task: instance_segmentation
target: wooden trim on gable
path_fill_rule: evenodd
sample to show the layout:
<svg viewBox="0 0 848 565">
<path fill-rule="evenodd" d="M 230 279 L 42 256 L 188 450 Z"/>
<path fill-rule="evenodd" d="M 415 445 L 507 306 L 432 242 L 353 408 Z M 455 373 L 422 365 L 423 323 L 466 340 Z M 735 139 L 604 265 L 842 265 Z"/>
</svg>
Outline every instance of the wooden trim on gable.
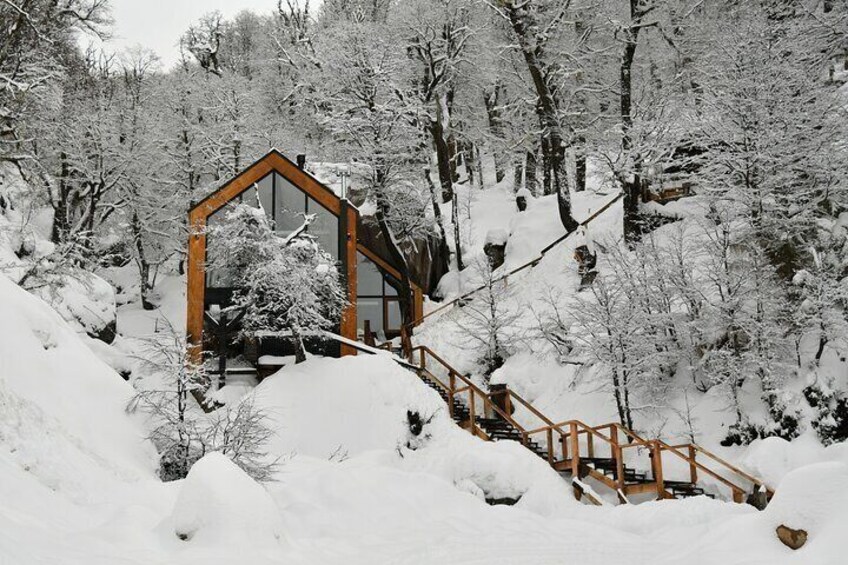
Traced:
<svg viewBox="0 0 848 565">
<path fill-rule="evenodd" d="M 310 174 L 303 170 L 276 150 L 272 150 L 197 204 L 192 208 L 191 212 L 201 214 L 205 217 L 210 216 L 269 174 L 275 171 L 338 217 L 341 213 L 339 197 L 330 189 L 321 183 Z"/>
</svg>

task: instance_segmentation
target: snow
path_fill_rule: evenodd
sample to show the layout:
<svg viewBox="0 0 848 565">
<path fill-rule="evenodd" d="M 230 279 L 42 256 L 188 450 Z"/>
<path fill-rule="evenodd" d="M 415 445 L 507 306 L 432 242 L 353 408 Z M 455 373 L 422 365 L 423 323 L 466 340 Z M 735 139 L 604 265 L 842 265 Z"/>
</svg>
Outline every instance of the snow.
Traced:
<svg viewBox="0 0 848 565">
<path fill-rule="evenodd" d="M 117 286 L 119 338 L 110 346 L 86 337 L 48 305 L 0 275 L 0 517 L 0 563 L 170 564 L 265 563 L 574 563 L 608 565 L 627 562 L 665 564 L 797 563 L 835 565 L 844 551 L 848 449 L 844 443 L 824 448 L 809 434 L 790 442 L 772 439 L 720 453 L 776 486 L 777 493 L 767 511 L 706 498 L 599 507 L 584 506 L 573 499 L 571 485 L 541 460 L 514 442 L 487 443 L 454 426 L 440 397 L 385 352 L 342 359 L 311 358 L 304 364 L 288 365 L 260 384 L 229 384 L 225 394 L 230 404 L 252 394 L 274 423 L 270 457 L 280 458 L 281 468 L 274 481 L 260 486 L 218 453 L 204 456 L 185 480 L 162 484 L 155 476 L 156 459 L 142 421 L 124 411 L 133 390 L 115 371 L 132 369 L 143 340 L 184 332 L 184 278 L 167 274 L 157 283 L 157 310 L 139 308 L 132 267 L 106 270 L 100 275 Z M 552 417 L 598 423 L 616 418 L 608 394 L 598 388 L 599 375 L 559 361 L 537 341 L 531 341 L 492 376 L 492 382 L 505 383 Z M 468 226 L 472 265 L 489 230 L 503 230 L 508 236 L 507 269 L 537 257 L 540 249 L 562 234 L 553 197 L 532 199 L 527 213 L 516 212 L 513 193 L 505 185 L 477 193 L 463 211 L 481 219 Z M 571 238 L 553 249 L 535 267 L 508 281 L 528 329 L 547 291 L 574 292 L 579 281 L 571 257 L 579 238 Z M 449 319 L 458 309 L 437 317 L 415 334 L 463 372 L 475 369 Z M 585 238 L 603 243 L 620 232 L 621 209 L 618 204 L 592 224 Z M 721 400 L 709 394 L 693 399 L 702 426 L 721 432 Z M 774 529 L 779 522 L 808 529 L 811 540 L 794 554 L 777 540 Z M 614 196 L 591 192 L 575 197 L 575 212 L 581 219 Z M 407 424 L 407 411 L 418 412 L 427 422 L 421 435 L 413 437 Z M 457 276 L 454 295 L 474 282 L 470 272 Z M 515 506 L 490 506 L 484 499 L 519 499 Z M 673 433 L 681 428 L 672 418 L 662 424 Z M 104 289 L 96 304 L 110 303 Z M 520 408 L 514 417 L 530 420 Z"/>
<path fill-rule="evenodd" d="M 487 232 L 485 241 L 485 245 L 506 245 L 508 238 L 508 234 L 506 230 L 500 229 L 494 229 Z"/>
<path fill-rule="evenodd" d="M 263 486 L 256 483 L 219 454 L 209 454 L 194 467 L 186 480 L 163 484 L 152 479 L 151 462 L 133 421 L 122 411 L 129 387 L 82 344 L 78 335 L 43 303 L 4 280 L 0 285 L 0 298 L 11 313 L 2 334 L 34 366 L 53 371 L 52 385 L 38 391 L 31 403 L 21 400 L 28 381 L 46 379 L 39 373 L 9 372 L 9 348 L 3 349 L 0 451 L 0 562 L 27 565 L 34 563 L 216 564 L 221 563 L 493 563 L 563 563 L 610 565 L 624 562 L 665 564 L 790 563 L 792 555 L 776 539 L 772 525 L 776 517 L 746 506 L 703 499 L 655 502 L 619 508 L 582 506 L 572 498 L 571 487 L 543 462 L 513 442 L 485 443 L 450 422 L 440 397 L 386 355 L 362 355 L 340 359 L 316 359 L 283 369 L 255 388 L 256 401 L 276 419 L 272 455 L 283 457 L 277 480 Z M 798 555 L 803 563 L 833 564 L 842 516 L 829 512 L 816 514 L 815 534 Z M 796 483 L 817 485 L 840 475 L 815 469 L 775 497 L 791 509 L 804 509 L 794 493 Z M 406 425 L 407 409 L 432 418 L 419 437 L 412 436 Z M 64 481 L 50 482 L 38 464 L 61 462 Z M 480 498 L 521 497 L 515 507 L 489 506 Z M 41 444 L 40 461 L 22 460 L 20 451 Z M 76 492 L 65 484 L 72 475 L 81 482 Z M 40 359 L 61 353 L 60 366 Z M 107 456 L 85 456 L 94 451 L 108 451 Z M 46 353 L 42 343 L 55 344 Z M 120 429 L 123 437 L 108 439 Z M 10 413 L 18 420 L 10 427 Z"/>
<path fill-rule="evenodd" d="M 105 470 L 125 479 L 151 478 L 154 467 L 151 446 L 145 441 L 143 425 L 125 413 L 125 408 L 134 391 L 116 373 L 93 354 L 74 331 L 45 302 L 21 289 L 4 276 L 0 275 L 0 301 L 3 305 L 3 314 L 0 318 L 0 392 L 3 408 L 0 412 L 4 443 L 10 450 L 10 456 L 53 489 L 68 489 L 71 495 L 88 496 L 84 485 L 97 483 Z M 88 466 L 93 461 L 101 468 L 99 474 L 90 474 Z"/>
<path fill-rule="evenodd" d="M 284 541 L 282 521 L 275 503 L 266 490 L 252 479 L 224 455 L 213 452 L 204 456 L 192 467 L 187 477 L 182 483 L 172 515 L 174 533 L 180 539 L 188 543 L 209 546 L 223 545 L 231 549 L 235 547 L 256 548 L 279 547 Z"/>
<path fill-rule="evenodd" d="M 807 465 L 826 462 L 840 462 L 848 464 L 848 444 L 838 443 L 824 448 L 810 431 L 790 442 L 778 437 L 772 437 L 754 441 L 746 450 L 741 459 L 741 464 L 747 469 L 761 478 L 772 487 L 781 485 L 785 477 L 793 471 Z"/>
<path fill-rule="evenodd" d="M 73 276 L 63 276 L 57 284 L 36 288 L 33 293 L 50 303 L 53 308 L 80 333 L 96 336 L 107 326 L 116 324 L 116 300 L 114 291 L 111 285 L 100 277 L 91 273 L 86 273 L 84 277 L 80 273 Z"/>
<path fill-rule="evenodd" d="M 831 520 L 838 519 L 844 523 L 844 519 L 848 517 L 848 464 L 837 462 L 828 462 L 803 466 L 787 474 L 782 481 L 779 489 L 764 513 L 765 517 L 776 527 L 781 524 L 794 529 L 803 529 L 814 535 Z"/>
<path fill-rule="evenodd" d="M 515 442 L 493 443 L 480 441 L 454 425 L 441 398 L 415 375 L 397 364 L 387 355 L 359 355 L 348 359 L 319 359 L 303 364 L 286 367 L 260 384 L 254 394 L 256 405 L 277 420 L 275 437 L 271 443 L 271 452 L 280 458 L 295 454 L 327 459 L 343 459 L 366 454 L 394 467 L 439 476 L 464 492 L 481 493 L 488 498 L 523 498 L 519 504 L 545 512 L 575 504 L 564 483 L 545 463 Z M 420 414 L 424 421 L 430 420 L 419 437 L 412 437 L 407 423 L 407 410 Z M 551 497 L 551 491 L 559 491 L 559 496 Z"/>
</svg>

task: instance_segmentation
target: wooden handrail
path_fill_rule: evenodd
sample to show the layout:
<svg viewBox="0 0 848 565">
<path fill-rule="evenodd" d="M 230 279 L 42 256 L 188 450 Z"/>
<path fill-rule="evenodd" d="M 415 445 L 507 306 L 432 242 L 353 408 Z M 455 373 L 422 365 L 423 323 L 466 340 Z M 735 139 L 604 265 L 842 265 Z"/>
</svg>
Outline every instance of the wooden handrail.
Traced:
<svg viewBox="0 0 848 565">
<path fill-rule="evenodd" d="M 561 236 L 542 249 L 539 256 L 513 269 L 507 273 L 496 278 L 492 283 L 493 284 L 506 279 L 529 267 L 534 266 L 540 262 L 548 252 L 578 230 L 575 229 Z M 486 285 L 482 285 L 452 300 L 405 325 L 404 327 L 414 327 L 421 324 L 424 320 L 435 314 L 448 308 L 461 301 L 466 300 L 473 295 L 489 286 L 488 282 Z M 608 209 L 625 195 L 621 192 L 585 220 L 578 225 L 584 227 Z"/>
<path fill-rule="evenodd" d="M 445 388 L 449 393 L 455 395 L 467 391 L 471 392 L 471 401 L 469 409 L 474 408 L 473 395 L 478 394 L 482 399 L 485 407 L 491 409 L 514 427 L 526 437 L 526 432 L 523 426 L 516 421 L 493 402 L 487 393 L 478 387 L 468 378 L 457 371 L 445 361 L 426 346 L 417 346 L 412 349 L 412 353 L 419 351 L 423 352 L 431 357 L 467 386 L 458 389 L 452 390 L 448 387 Z M 445 386 L 434 374 L 423 366 L 420 368 L 425 371 L 435 379 L 440 385 Z"/>
<path fill-rule="evenodd" d="M 700 446 L 693 444 L 671 445 L 659 439 L 648 440 L 617 422 L 592 427 L 582 421 L 573 419 L 560 422 L 554 422 L 519 395 L 507 388 L 494 394 L 485 392 L 466 376 L 460 373 L 427 346 L 420 345 L 409 349 L 410 360 L 415 358 L 414 353 L 419 353 L 419 366 L 412 362 L 411 366 L 425 373 L 452 398 L 468 392 L 470 431 L 477 436 L 480 428 L 476 421 L 477 396 L 482 401 L 484 410 L 490 410 L 515 428 L 520 435 L 522 443 L 526 444 L 530 436 L 540 433 L 546 433 L 548 445 L 547 459 L 551 465 L 570 464 L 573 473 L 579 473 L 581 460 L 579 436 L 586 433 L 588 458 L 594 457 L 593 438 L 597 438 L 609 447 L 616 464 L 618 488 L 624 488 L 624 470 L 623 449 L 634 447 L 647 448 L 653 455 L 652 465 L 658 496 L 663 497 L 671 496 L 665 490 L 663 475 L 662 453 L 667 451 L 686 462 L 690 469 L 690 483 L 696 484 L 698 470 L 731 490 L 734 502 L 743 502 L 746 489 L 694 459 L 698 451 L 757 487 L 765 488 L 768 495 L 773 495 L 773 491 L 767 487 L 763 481 L 752 476 Z M 506 394 L 509 399 L 513 399 L 546 425 L 528 430 L 492 400 L 497 394 Z M 427 367 L 426 358 L 431 359 L 447 371 L 450 378 L 450 385 L 446 384 Z M 553 433 L 559 434 L 563 449 L 561 460 L 556 460 Z M 630 441 L 626 444 L 621 443 L 619 433 L 623 433 Z M 566 457 L 566 449 L 570 450 L 571 458 Z M 688 449 L 688 455 L 683 453 L 680 449 Z M 609 436 L 603 434 L 605 430 L 609 430 Z"/>
<path fill-rule="evenodd" d="M 549 426 L 553 426 L 554 422 L 548 418 L 537 409 L 519 395 L 513 391 L 507 388 L 507 394 L 512 398 L 516 400 L 523 406 L 545 423 Z"/>
<path fill-rule="evenodd" d="M 698 445 L 693 443 L 691 447 L 709 457 L 750 482 L 757 487 L 765 487 L 768 492 L 772 494 L 774 491 L 767 486 L 762 480 L 752 476 L 726 461 L 710 452 L 704 448 Z"/>
<path fill-rule="evenodd" d="M 660 453 L 664 450 L 669 451 L 684 460 L 689 464 L 694 466 L 705 473 L 731 489 L 734 495 L 734 499 L 737 498 L 736 493 L 744 494 L 745 489 L 723 477 L 706 467 L 690 458 L 682 453 L 676 448 L 666 443 L 659 439 L 654 440 L 660 447 Z"/>
</svg>

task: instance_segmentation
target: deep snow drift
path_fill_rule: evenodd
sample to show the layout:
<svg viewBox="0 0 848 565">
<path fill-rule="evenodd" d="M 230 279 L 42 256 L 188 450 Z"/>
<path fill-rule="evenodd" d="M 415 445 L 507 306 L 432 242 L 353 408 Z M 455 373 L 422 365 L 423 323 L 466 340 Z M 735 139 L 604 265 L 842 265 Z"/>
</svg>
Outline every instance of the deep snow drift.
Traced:
<svg viewBox="0 0 848 565">
<path fill-rule="evenodd" d="M 586 507 L 574 501 L 567 483 L 536 457 L 514 442 L 484 443 L 453 425 L 439 396 L 386 355 L 312 360 L 268 378 L 251 393 L 273 421 L 276 434 L 270 446 L 271 456 L 281 458 L 276 481 L 260 486 L 217 453 L 200 460 L 185 481 L 163 484 L 155 476 L 155 457 L 141 420 L 124 411 L 133 391 L 49 305 L 0 276 L 0 503 L 0 562 L 26 565 L 32 563 L 299 563 L 657 563 L 836 563 L 846 509 L 845 446 L 823 447 L 769 440 L 755 444 L 746 455 L 746 464 L 779 484 L 774 506 L 762 514 L 746 506 L 701 499 L 647 503 L 630 507 Z M 811 529 L 807 546 L 795 553 L 782 546 L 773 533 L 778 521 Z M 427 422 L 419 436 L 411 434 L 406 413 L 415 412 Z M 489 506 L 484 499 L 519 498 L 516 506 Z"/>
<path fill-rule="evenodd" d="M 282 370 L 255 389 L 256 404 L 267 409 L 278 431 L 270 450 L 283 462 L 276 481 L 260 486 L 217 453 L 198 461 L 187 480 L 164 484 L 154 479 L 152 454 L 138 422 L 123 412 L 131 388 L 86 348 L 79 336 L 44 303 L 0 278 L 4 315 L 0 331 L 2 370 L 0 405 L 0 562 L 25 565 L 33 563 L 343 563 L 570 563 L 591 564 L 646 563 L 837 563 L 847 490 L 830 490 L 845 481 L 844 464 L 834 462 L 789 472 L 771 510 L 760 513 L 750 507 L 702 499 L 657 502 L 628 507 L 587 507 L 575 502 L 566 483 L 542 462 L 515 443 L 482 443 L 451 423 L 438 396 L 386 356 L 315 360 Z M 811 528 L 809 545 L 794 554 L 774 536 L 775 522 L 786 519 Z M 407 411 L 419 412 L 428 422 L 417 437 L 407 427 Z M 489 506 L 485 498 L 522 497 L 515 507 Z M 759 459 L 767 459 L 774 447 L 761 447 Z"/>
</svg>

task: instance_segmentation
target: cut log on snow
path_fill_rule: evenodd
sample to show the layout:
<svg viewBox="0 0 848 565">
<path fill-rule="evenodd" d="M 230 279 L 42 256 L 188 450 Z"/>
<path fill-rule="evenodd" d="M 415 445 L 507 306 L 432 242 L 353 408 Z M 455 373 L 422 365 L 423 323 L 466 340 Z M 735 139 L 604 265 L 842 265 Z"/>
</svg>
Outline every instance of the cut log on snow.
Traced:
<svg viewBox="0 0 848 565">
<path fill-rule="evenodd" d="M 802 547 L 806 543 L 808 535 L 806 531 L 802 529 L 796 529 L 790 528 L 784 525 L 780 525 L 776 529 L 777 536 L 783 544 L 792 549 L 796 550 Z"/>
</svg>

